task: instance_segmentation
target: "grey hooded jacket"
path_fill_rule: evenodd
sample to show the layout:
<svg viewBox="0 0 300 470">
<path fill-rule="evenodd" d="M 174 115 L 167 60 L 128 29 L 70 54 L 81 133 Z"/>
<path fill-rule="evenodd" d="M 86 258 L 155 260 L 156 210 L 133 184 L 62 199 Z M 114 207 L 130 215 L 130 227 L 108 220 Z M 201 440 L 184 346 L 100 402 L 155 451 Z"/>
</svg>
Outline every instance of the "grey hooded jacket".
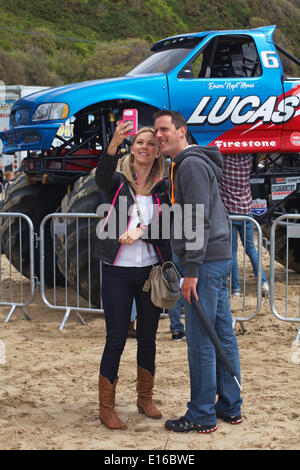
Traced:
<svg viewBox="0 0 300 470">
<path fill-rule="evenodd" d="M 196 145 L 187 147 L 176 156 L 173 179 L 175 196 L 174 215 L 174 221 L 172 229 L 172 247 L 175 253 L 180 259 L 185 269 L 185 276 L 192 277 L 198 277 L 198 268 L 203 262 L 227 259 L 231 259 L 232 255 L 229 218 L 220 196 L 217 179 L 222 175 L 222 156 L 217 147 L 203 147 Z M 182 216 L 177 217 L 181 211 Z"/>
</svg>

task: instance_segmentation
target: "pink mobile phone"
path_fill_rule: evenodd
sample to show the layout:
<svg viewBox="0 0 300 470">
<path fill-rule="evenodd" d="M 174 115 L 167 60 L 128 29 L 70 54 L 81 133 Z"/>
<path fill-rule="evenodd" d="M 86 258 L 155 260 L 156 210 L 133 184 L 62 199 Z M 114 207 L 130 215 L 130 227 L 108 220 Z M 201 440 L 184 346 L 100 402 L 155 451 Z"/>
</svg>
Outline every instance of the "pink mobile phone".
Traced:
<svg viewBox="0 0 300 470">
<path fill-rule="evenodd" d="M 138 113 L 137 109 L 126 109 L 124 110 L 123 111 L 123 122 L 125 122 L 130 121 L 132 124 L 132 130 L 124 135 L 136 135 L 138 130 Z"/>
</svg>

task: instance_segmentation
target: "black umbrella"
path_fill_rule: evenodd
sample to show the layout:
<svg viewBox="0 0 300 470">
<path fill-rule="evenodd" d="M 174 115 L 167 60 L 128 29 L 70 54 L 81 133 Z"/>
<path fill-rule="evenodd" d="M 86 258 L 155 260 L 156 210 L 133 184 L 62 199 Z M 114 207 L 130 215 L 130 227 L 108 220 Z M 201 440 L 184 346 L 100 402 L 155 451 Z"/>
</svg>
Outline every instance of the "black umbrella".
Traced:
<svg viewBox="0 0 300 470">
<path fill-rule="evenodd" d="M 191 300 L 192 304 L 202 323 L 202 325 L 213 344 L 215 348 L 217 354 L 219 358 L 224 364 L 230 374 L 234 379 L 241 391 L 242 390 L 241 386 L 236 376 L 237 375 L 232 366 L 217 334 L 214 327 L 211 322 L 203 306 L 200 301 L 196 301 L 192 296 Z"/>
</svg>

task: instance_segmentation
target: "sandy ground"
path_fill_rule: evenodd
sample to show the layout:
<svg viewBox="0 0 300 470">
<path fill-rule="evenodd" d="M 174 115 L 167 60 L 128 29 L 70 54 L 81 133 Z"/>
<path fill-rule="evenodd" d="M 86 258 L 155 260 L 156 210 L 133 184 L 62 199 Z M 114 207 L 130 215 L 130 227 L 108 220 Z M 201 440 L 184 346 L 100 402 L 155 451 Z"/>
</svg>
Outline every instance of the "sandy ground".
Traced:
<svg viewBox="0 0 300 470">
<path fill-rule="evenodd" d="M 103 314 L 83 313 L 87 326 L 80 325 L 76 316 L 72 314 L 64 330 L 58 330 L 64 312 L 51 309 L 43 304 L 38 292 L 28 310 L 32 321 L 25 320 L 21 309 L 17 310 L 8 323 L 3 323 L 10 308 L 0 306 L 0 374 L 1 378 L 0 399 L 0 449 L 65 449 L 147 450 L 262 449 L 300 449 L 300 345 L 294 345 L 299 324 L 280 321 L 271 313 L 268 300 L 263 300 L 259 314 L 246 324 L 248 331 L 241 335 L 239 323 L 235 328 L 240 349 L 243 392 L 243 423 L 235 426 L 219 421 L 217 432 L 207 435 L 189 434 L 181 435 L 164 430 L 164 419 L 178 417 L 185 413 L 186 403 L 189 399 L 189 378 L 187 360 L 186 342 L 171 343 L 168 318 L 161 318 L 157 339 L 157 369 L 155 393 L 156 402 L 163 413 L 163 420 L 152 420 L 138 413 L 136 407 L 136 340 L 128 339 L 121 363 L 119 384 L 117 391 L 117 410 L 121 418 L 127 422 L 128 429 L 124 431 L 112 431 L 99 424 L 97 386 L 99 363 L 105 340 L 105 328 Z M 291 316 L 299 317 L 299 298 L 300 274 L 290 273 L 289 303 Z M 247 282 L 246 311 L 250 315 L 256 304 L 255 281 L 248 266 Z M 284 307 L 285 280 L 282 268 L 278 266 L 278 279 L 275 290 L 276 302 L 280 312 Z M 5 282 L 9 269 L 2 255 L 2 276 L 4 293 L 9 294 L 9 288 Z M 242 299 L 233 299 L 232 309 L 235 316 L 241 312 Z M 13 290 L 18 289 L 19 275 L 13 274 Z M 264 267 L 268 270 L 268 255 L 264 252 Z M 63 290 L 58 288 L 57 295 L 63 299 Z"/>
</svg>

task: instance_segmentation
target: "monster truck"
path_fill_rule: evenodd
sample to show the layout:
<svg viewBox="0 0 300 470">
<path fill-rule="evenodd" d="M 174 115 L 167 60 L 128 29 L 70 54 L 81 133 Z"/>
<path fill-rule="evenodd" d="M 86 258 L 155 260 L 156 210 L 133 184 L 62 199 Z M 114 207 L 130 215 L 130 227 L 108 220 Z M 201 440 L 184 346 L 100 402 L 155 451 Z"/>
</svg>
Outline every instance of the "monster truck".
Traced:
<svg viewBox="0 0 300 470">
<path fill-rule="evenodd" d="M 6 194 L 3 210 L 26 213 L 33 221 L 36 231 L 45 214 L 51 212 L 94 212 L 103 199 L 94 182 L 94 172 L 100 152 L 107 147 L 117 122 L 125 108 L 137 108 L 140 127 L 153 124 L 153 113 L 158 109 L 177 110 L 185 116 L 192 141 L 204 145 L 217 145 L 223 154 L 253 153 L 255 162 L 251 179 L 257 219 L 263 221 L 265 233 L 274 216 L 286 212 L 298 212 L 299 204 L 300 160 L 299 156 L 300 134 L 300 79 L 287 77 L 283 65 L 289 60 L 299 65 L 299 61 L 273 42 L 273 35 L 276 25 L 247 30 L 210 31 L 179 35 L 161 40 L 154 44 L 149 57 L 123 77 L 89 81 L 52 88 L 33 94 L 17 101 L 11 110 L 10 129 L 1 133 L 5 154 L 26 149 L 25 172 Z M 68 235 L 62 238 L 56 249 L 59 256 L 67 237 L 68 253 L 68 281 L 72 286 L 77 280 L 75 261 L 75 224 L 70 223 Z M 79 228 L 80 277 L 81 295 L 86 298 L 87 255 L 82 240 L 86 240 L 87 225 L 83 221 Z M 300 272 L 300 247 L 295 238 L 289 242 L 289 267 Z M 276 256 L 280 263 L 285 263 L 285 251 L 283 245 L 285 234 L 283 229 L 276 250 Z M 92 299 L 96 305 L 99 301 L 97 267 L 95 262 Z M 7 252 L 8 225 L 4 222 L 2 229 L 4 244 L 3 249 Z M 62 128 L 68 122 L 72 128 L 69 138 L 62 134 Z M 18 244 L 18 227 L 12 227 L 14 243 Z M 46 281 L 51 282 L 53 275 L 49 261 Z M 58 271 L 65 275 L 65 263 L 60 263 L 58 255 Z M 25 264 L 29 253 L 23 253 L 23 273 L 26 273 Z M 51 244 L 51 228 L 47 234 L 47 246 Z M 19 257 L 17 252 L 12 262 L 17 265 Z"/>
</svg>

